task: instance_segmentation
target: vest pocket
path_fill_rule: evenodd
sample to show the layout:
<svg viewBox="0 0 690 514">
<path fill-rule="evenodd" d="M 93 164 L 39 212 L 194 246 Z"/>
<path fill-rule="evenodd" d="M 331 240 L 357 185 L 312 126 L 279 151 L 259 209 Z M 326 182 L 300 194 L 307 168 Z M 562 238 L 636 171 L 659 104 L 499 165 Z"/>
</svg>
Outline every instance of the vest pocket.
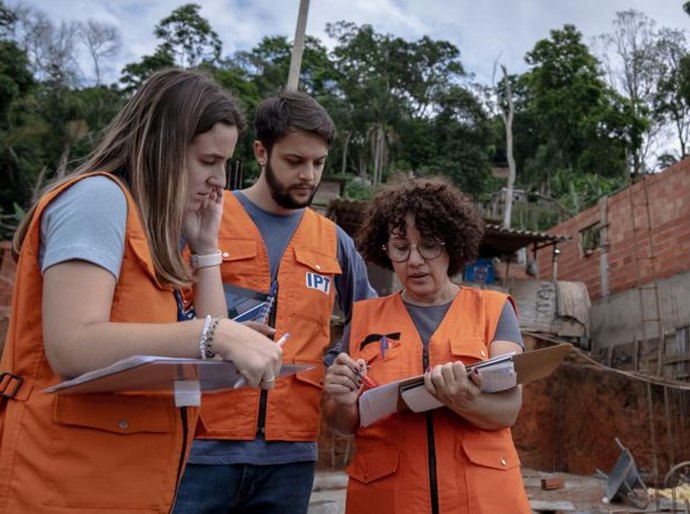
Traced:
<svg viewBox="0 0 690 514">
<path fill-rule="evenodd" d="M 506 440 L 505 436 L 500 437 L 474 438 L 465 438 L 462 442 L 462 448 L 465 454 L 471 463 L 481 467 L 504 471 L 512 469 L 520 465 L 518 454 L 511 440 Z"/>
<path fill-rule="evenodd" d="M 314 367 L 310 369 L 296 373 L 295 378 L 299 381 L 322 389 L 323 387 L 324 367 L 322 362 L 317 361 L 313 362 L 295 362 L 295 364 L 304 364 L 313 365 Z"/>
<path fill-rule="evenodd" d="M 90 395 L 56 395 L 54 402 L 54 413 L 50 447 L 50 465 L 46 467 L 44 505 L 90 509 L 94 511 L 109 509 L 167 509 L 173 500 L 182 434 L 177 428 L 177 413 L 170 396 L 94 394 Z"/>
<path fill-rule="evenodd" d="M 322 381 L 324 370 L 322 363 L 317 361 L 313 362 L 300 361 L 296 364 L 307 364 L 314 365 L 314 368 L 296 373 L 293 380 L 286 381 L 287 388 L 284 394 L 286 408 L 283 413 L 286 426 L 296 431 L 296 437 L 301 437 L 307 440 L 315 440 L 318 434 L 320 415 L 320 402 L 323 385 Z M 276 388 L 281 387 L 280 381 Z"/>
<path fill-rule="evenodd" d="M 301 264 L 310 268 L 316 272 L 333 275 L 334 274 L 341 274 L 342 270 L 338 261 L 333 257 L 301 248 L 294 247 L 294 252 L 296 261 Z"/>
<path fill-rule="evenodd" d="M 485 434 L 478 438 L 468 437 L 462 440 L 461 447 L 458 451 L 465 454 L 459 456 L 459 461 L 465 463 L 466 496 L 458 499 L 463 502 L 468 501 L 468 512 L 483 514 L 490 514 L 506 511 L 506 505 L 512 505 L 512 512 L 519 513 L 530 512 L 526 505 L 526 499 L 521 475 L 519 458 L 508 429 L 504 429 L 498 432 Z M 502 484 L 497 488 L 496 483 Z"/>
<path fill-rule="evenodd" d="M 220 238 L 219 243 L 223 262 L 229 262 L 254 258 L 258 255 L 257 242 L 253 240 L 243 240 Z"/>
<path fill-rule="evenodd" d="M 460 360 L 467 364 L 489 359 L 489 350 L 483 338 L 479 336 L 452 336 L 449 342 L 451 354 L 458 360 Z"/>
<path fill-rule="evenodd" d="M 349 477 L 363 484 L 368 484 L 383 479 L 392 475 L 397 471 L 399 462 L 399 449 L 394 447 L 384 448 L 357 449 L 355 459 L 346 469 L 346 471 Z"/>
<path fill-rule="evenodd" d="M 345 469 L 350 478 L 348 485 L 346 500 L 346 511 L 355 513 L 368 514 L 378 514 L 398 512 L 414 512 L 402 508 L 400 498 L 408 492 L 401 488 L 400 478 L 397 473 L 399 465 L 400 451 L 397 447 L 378 447 L 362 449 L 357 447 L 354 461 Z"/>
<path fill-rule="evenodd" d="M 292 284 L 290 291 L 290 309 L 293 316 L 316 322 L 323 326 L 329 326 L 335 295 L 334 277 L 342 272 L 341 268 L 336 258 L 323 254 L 302 248 L 294 247 L 293 252 L 295 260 L 294 269 L 288 277 Z"/>
</svg>

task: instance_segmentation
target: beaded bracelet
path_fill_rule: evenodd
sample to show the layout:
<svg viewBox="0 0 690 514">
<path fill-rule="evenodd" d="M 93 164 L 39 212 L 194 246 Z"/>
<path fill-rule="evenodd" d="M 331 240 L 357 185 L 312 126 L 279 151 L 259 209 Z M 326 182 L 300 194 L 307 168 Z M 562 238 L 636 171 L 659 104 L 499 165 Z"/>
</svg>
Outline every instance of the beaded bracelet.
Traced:
<svg viewBox="0 0 690 514">
<path fill-rule="evenodd" d="M 220 319 L 218 318 L 212 318 L 209 314 L 205 318 L 199 345 L 200 355 L 203 360 L 212 359 L 216 354 L 212 345 L 214 333 L 219 323 Z"/>
</svg>

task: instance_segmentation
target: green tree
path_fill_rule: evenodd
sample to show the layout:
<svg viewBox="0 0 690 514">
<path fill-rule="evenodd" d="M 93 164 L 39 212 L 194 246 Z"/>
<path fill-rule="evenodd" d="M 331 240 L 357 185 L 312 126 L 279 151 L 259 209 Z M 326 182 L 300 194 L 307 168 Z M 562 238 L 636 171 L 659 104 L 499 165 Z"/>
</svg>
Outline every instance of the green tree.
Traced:
<svg viewBox="0 0 690 514">
<path fill-rule="evenodd" d="M 608 52 L 601 56 L 606 69 L 609 84 L 623 97 L 628 105 L 628 111 L 636 120 L 628 134 L 633 172 L 637 175 L 649 171 L 649 162 L 653 148 L 660 137 L 665 121 L 662 117 L 655 116 L 655 102 L 661 77 L 664 72 L 659 55 L 659 33 L 655 27 L 655 22 L 640 11 L 632 9 L 616 13 L 613 33 L 601 37 Z"/>
<path fill-rule="evenodd" d="M 144 55 L 139 62 L 125 65 L 121 73 L 120 81 L 123 85 L 126 92 L 130 92 L 134 91 L 153 73 L 157 70 L 174 66 L 174 56 L 166 49 L 159 47 L 153 55 Z"/>
<path fill-rule="evenodd" d="M 490 164 L 488 148 L 491 134 L 487 112 L 475 94 L 468 89 L 456 85 L 449 88 L 437 97 L 438 114 L 432 118 L 429 145 L 430 154 L 426 157 L 424 165 L 420 162 L 417 167 L 425 173 L 442 174 L 448 176 L 465 192 L 477 198 L 499 185 L 490 177 Z"/>
<path fill-rule="evenodd" d="M 524 187 L 533 188 L 544 194 L 560 197 L 569 194 L 559 176 L 575 176 L 588 173 L 601 177 L 615 178 L 621 182 L 625 177 L 625 159 L 626 137 L 635 118 L 619 96 L 605 84 L 597 60 L 583 43 L 581 34 L 573 25 L 566 25 L 560 30 L 552 30 L 550 39 L 540 40 L 525 58 L 531 69 L 517 79 L 516 96 L 516 153 L 520 172 L 519 182 Z"/>
<path fill-rule="evenodd" d="M 690 99 L 684 93 L 685 88 L 683 70 L 683 63 L 689 56 L 684 34 L 680 31 L 667 29 L 661 29 L 655 46 L 656 60 L 659 72 L 658 82 L 653 100 L 654 116 L 658 121 L 672 126 L 677 138 L 679 153 L 673 157 L 676 161 L 685 158 L 689 152 L 688 145 L 690 137 Z M 661 162 L 662 166 L 669 162 Z"/>
<path fill-rule="evenodd" d="M 25 189 L 21 154 L 16 145 L 16 138 L 13 137 L 15 129 L 11 114 L 16 103 L 30 92 L 35 84 L 26 52 L 11 38 L 17 18 L 16 14 L 0 1 L 0 168 L 2 172 L 0 176 L 0 238 L 10 237 L 17 220 L 14 219 L 15 205 L 22 205 L 25 197 Z"/>
<path fill-rule="evenodd" d="M 253 81 L 262 97 L 273 94 L 285 86 L 289 69 L 291 50 L 291 44 L 285 36 L 265 36 L 255 47 L 248 51 L 239 51 L 233 57 L 231 64 L 242 69 L 248 80 Z M 335 71 L 328 55 L 328 51 L 318 39 L 308 35 L 305 39 L 305 45 L 300 72 L 300 89 L 316 97 L 328 95 L 333 88 L 335 77 Z"/>
<path fill-rule="evenodd" d="M 160 21 L 154 29 L 154 35 L 161 41 L 153 54 L 143 56 L 139 62 L 127 64 L 122 71 L 120 81 L 128 92 L 135 90 L 155 71 L 172 66 L 189 67 L 203 66 L 213 69 L 220 63 L 220 57 L 222 50 L 222 44 L 217 34 L 211 27 L 210 23 L 199 14 L 200 5 L 190 3 L 173 10 L 171 14 Z"/>
<path fill-rule="evenodd" d="M 218 35 L 212 28 L 208 20 L 198 13 L 201 8 L 198 4 L 190 3 L 173 10 L 171 14 L 159 22 L 154 29 L 155 36 L 160 39 L 162 48 L 174 56 L 178 66 L 185 68 L 195 67 L 203 63 L 216 64 L 220 59 L 222 48 L 222 43 Z"/>
<path fill-rule="evenodd" d="M 353 23 L 340 22 L 327 25 L 327 34 L 337 41 L 331 55 L 337 74 L 337 97 L 340 101 L 332 111 L 341 132 L 341 171 L 347 170 L 361 176 L 368 176 L 375 186 L 390 174 L 399 171 L 422 173 L 442 173 L 450 176 L 469 192 L 481 191 L 484 182 L 471 179 L 486 175 L 488 170 L 485 143 L 477 134 L 487 134 L 487 116 L 475 116 L 483 110 L 478 100 L 463 82 L 465 76 L 457 48 L 446 41 L 437 41 L 424 37 L 416 41 L 407 41 L 389 34 L 378 33 L 369 25 L 359 26 Z"/>
</svg>

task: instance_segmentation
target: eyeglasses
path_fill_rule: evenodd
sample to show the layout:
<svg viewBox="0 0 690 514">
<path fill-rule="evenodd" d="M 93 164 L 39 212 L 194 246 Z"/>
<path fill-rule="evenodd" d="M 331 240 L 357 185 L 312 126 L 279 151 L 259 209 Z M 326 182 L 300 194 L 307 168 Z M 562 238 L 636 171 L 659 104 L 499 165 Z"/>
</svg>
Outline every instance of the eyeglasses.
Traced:
<svg viewBox="0 0 690 514">
<path fill-rule="evenodd" d="M 391 261 L 396 262 L 404 262 L 408 260 L 410 256 L 412 248 L 416 248 L 420 256 L 426 260 L 431 260 L 440 256 L 443 252 L 445 243 L 436 239 L 421 241 L 420 243 L 411 245 L 404 241 L 394 242 L 383 245 L 383 249 L 387 254 Z"/>
</svg>

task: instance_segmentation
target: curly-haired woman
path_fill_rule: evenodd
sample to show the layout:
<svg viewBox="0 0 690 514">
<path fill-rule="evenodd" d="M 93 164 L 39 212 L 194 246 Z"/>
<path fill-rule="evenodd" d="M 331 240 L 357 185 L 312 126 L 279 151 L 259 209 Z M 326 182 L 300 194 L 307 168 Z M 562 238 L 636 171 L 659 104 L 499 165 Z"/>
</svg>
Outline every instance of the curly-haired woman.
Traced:
<svg viewBox="0 0 690 514">
<path fill-rule="evenodd" d="M 467 372 L 465 365 L 510 352 L 524 351 L 512 300 L 503 293 L 460 287 L 449 279 L 476 255 L 485 228 L 470 200 L 449 182 L 440 178 L 409 179 L 387 188 L 374 198 L 358 239 L 358 247 L 367 260 L 394 271 L 402 285 L 402 291 L 387 297 L 360 301 L 354 305 L 348 348 L 336 357 L 325 378 L 324 411 L 332 426 L 341 433 L 356 433 L 356 455 L 348 470 L 347 513 L 365 514 L 407 512 L 449 514 L 494 514 L 498 512 L 531 513 L 522 482 L 519 462 L 510 431 L 521 406 L 521 387 L 493 393 L 481 393 L 482 375 Z M 359 427 L 358 397 L 363 373 L 380 385 L 424 372 L 424 387 L 445 406 L 422 413 L 400 411 L 367 427 Z"/>
</svg>

